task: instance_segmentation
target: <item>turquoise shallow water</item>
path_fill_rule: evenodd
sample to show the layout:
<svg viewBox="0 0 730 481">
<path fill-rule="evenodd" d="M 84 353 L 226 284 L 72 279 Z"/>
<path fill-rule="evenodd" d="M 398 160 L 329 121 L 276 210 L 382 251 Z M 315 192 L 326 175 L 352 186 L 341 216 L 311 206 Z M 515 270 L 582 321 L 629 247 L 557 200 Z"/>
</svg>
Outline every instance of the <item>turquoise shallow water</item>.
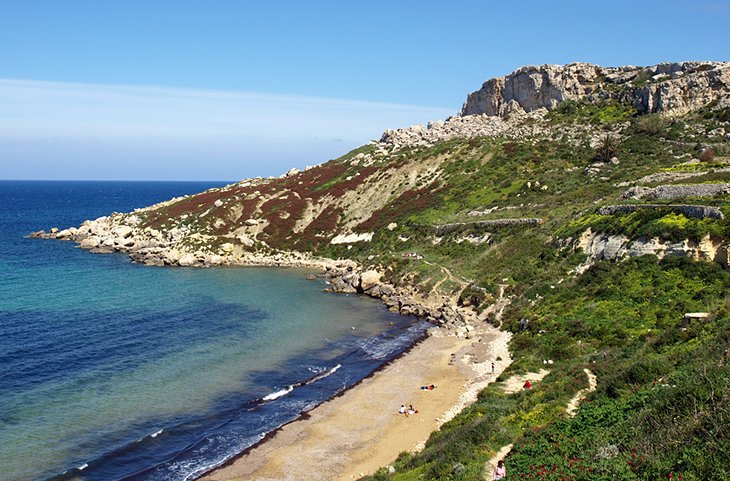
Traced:
<svg viewBox="0 0 730 481">
<path fill-rule="evenodd" d="M 125 211 L 178 195 L 206 189 L 210 184 L 184 183 L 0 182 L 0 363 L 0 479 L 11 481 L 54 479 L 116 480 L 121 479 L 192 479 L 260 440 L 266 433 L 353 384 L 408 347 L 424 332 L 423 324 L 389 313 L 378 302 L 360 297 L 322 293 L 323 283 L 304 280 L 305 270 L 233 268 L 204 269 L 152 268 L 135 265 L 122 255 L 93 255 L 65 242 L 23 238 L 29 231 L 52 226 L 70 226 L 112 211 Z"/>
</svg>

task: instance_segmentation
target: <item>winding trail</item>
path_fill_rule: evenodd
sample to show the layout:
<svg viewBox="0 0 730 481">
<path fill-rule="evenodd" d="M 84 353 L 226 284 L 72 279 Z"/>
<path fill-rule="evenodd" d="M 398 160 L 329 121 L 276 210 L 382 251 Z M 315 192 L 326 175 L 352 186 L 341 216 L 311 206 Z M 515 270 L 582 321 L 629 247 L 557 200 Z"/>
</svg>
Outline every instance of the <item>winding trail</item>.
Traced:
<svg viewBox="0 0 730 481">
<path fill-rule="evenodd" d="M 597 376 L 585 367 L 584 371 L 588 378 L 589 386 L 577 392 L 573 398 L 568 403 L 566 407 L 566 411 L 572 418 L 578 411 L 580 401 L 584 399 L 586 395 L 595 390 L 597 386 Z M 505 388 L 505 392 L 512 394 L 520 390 L 525 379 L 540 380 L 550 371 L 542 370 L 538 373 L 529 373 L 523 376 L 512 376 L 507 382 Z M 501 448 L 484 466 L 483 479 L 490 481 L 493 479 L 492 474 L 498 461 L 505 458 L 513 447 L 512 443 Z"/>
<path fill-rule="evenodd" d="M 510 444 L 505 446 L 504 446 L 485 464 L 484 473 L 484 479 L 488 481 L 493 481 L 493 476 L 494 470 L 499 460 L 503 460 L 506 456 L 511 450 L 514 444 Z"/>
<path fill-rule="evenodd" d="M 586 368 L 583 369 L 588 378 L 589 383 L 588 387 L 577 392 L 573 398 L 569 401 L 567 406 L 566 411 L 571 417 L 576 415 L 579 408 L 579 404 L 581 400 L 585 398 L 585 396 L 596 389 L 597 383 L 597 379 L 596 375 Z"/>
</svg>

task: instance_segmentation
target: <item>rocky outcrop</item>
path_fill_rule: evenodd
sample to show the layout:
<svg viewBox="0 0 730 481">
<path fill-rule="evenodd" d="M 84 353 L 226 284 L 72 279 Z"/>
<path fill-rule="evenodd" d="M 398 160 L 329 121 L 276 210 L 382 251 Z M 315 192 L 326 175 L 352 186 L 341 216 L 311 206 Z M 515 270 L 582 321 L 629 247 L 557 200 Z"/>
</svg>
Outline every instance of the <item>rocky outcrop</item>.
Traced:
<svg viewBox="0 0 730 481">
<path fill-rule="evenodd" d="M 722 195 L 730 193 L 730 184 L 726 183 L 717 183 L 713 184 L 678 184 L 662 185 L 651 188 L 638 186 L 631 188 L 624 193 L 623 197 L 629 199 L 639 199 L 643 198 L 656 199 L 668 199 L 694 197 L 712 197 L 716 195 Z"/>
<path fill-rule="evenodd" d="M 717 168 L 719 169 L 701 170 L 690 172 L 662 172 L 648 175 L 635 180 L 616 184 L 619 187 L 627 187 L 636 184 L 645 184 L 663 182 L 668 182 L 681 181 L 695 177 L 699 177 L 707 175 L 711 173 L 719 173 L 730 172 L 730 168 Z M 698 159 L 693 159 L 692 164 L 700 163 Z"/>
<path fill-rule="evenodd" d="M 645 238 L 633 239 L 620 235 L 611 235 L 598 232 L 594 233 L 589 228 L 582 236 L 573 243 L 573 247 L 584 251 L 588 256 L 586 262 L 576 270 L 580 274 L 594 263 L 601 260 L 618 260 L 625 257 L 632 257 L 650 254 L 662 259 L 668 256 L 678 256 L 687 257 L 695 260 L 716 262 L 726 267 L 728 266 L 728 257 L 730 250 L 730 245 L 726 240 L 706 236 L 699 241 L 695 241 L 687 239 L 677 242 L 664 241 L 657 238 Z"/>
<path fill-rule="evenodd" d="M 382 275 L 379 271 L 373 269 L 363 270 L 354 263 L 350 264 L 329 266 L 324 274 L 328 284 L 328 291 L 351 294 L 358 293 L 381 299 L 390 310 L 405 315 L 412 315 L 423 319 L 431 323 L 447 328 L 459 336 L 470 338 L 474 330 L 473 326 L 478 320 L 473 310 L 460 307 L 448 299 L 443 299 L 436 305 L 432 302 L 427 302 L 415 291 L 410 287 L 402 287 L 381 281 Z"/>
<path fill-rule="evenodd" d="M 389 149 L 397 149 L 407 146 L 413 146 L 428 147 L 453 138 L 491 137 L 505 135 L 512 137 L 519 137 L 532 136 L 545 133 L 545 129 L 539 121 L 544 117 L 545 112 L 536 112 L 529 114 L 518 112 L 513 116 L 506 118 L 487 115 L 455 116 L 442 121 L 430 122 L 427 126 L 417 125 L 405 128 L 386 130 L 380 138 L 379 143 Z"/>
<path fill-rule="evenodd" d="M 718 207 L 700 205 L 678 204 L 624 204 L 622 205 L 610 205 L 599 208 L 597 212 L 601 215 L 614 215 L 620 213 L 630 213 L 638 210 L 653 209 L 661 209 L 685 215 L 686 217 L 704 219 L 704 218 L 719 219 L 725 218 L 722 212 Z"/>
<path fill-rule="evenodd" d="M 32 232 L 28 237 L 72 241 L 78 243 L 79 247 L 95 253 L 111 253 L 116 252 L 128 254 L 131 260 L 138 263 L 153 266 L 205 267 L 229 265 L 326 268 L 336 262 L 328 259 L 314 257 L 309 253 L 293 251 L 280 251 L 254 252 L 244 249 L 242 244 L 223 243 L 212 249 L 196 248 L 193 241 L 203 239 L 202 234 L 189 232 L 185 229 L 175 228 L 165 232 L 139 225 L 136 216 L 116 213 L 110 216 L 86 221 L 78 228 L 61 229 L 53 228 L 48 232 L 42 231 Z"/>
<path fill-rule="evenodd" d="M 613 101 L 631 105 L 641 114 L 660 113 L 670 116 L 678 116 L 711 104 L 719 108 L 730 107 L 730 62 L 675 62 L 646 67 L 627 66 L 621 67 L 604 67 L 587 63 L 555 65 L 525 66 L 506 76 L 487 80 L 480 89 L 468 95 L 459 115 L 440 121 L 393 130 L 386 130 L 375 144 L 379 149 L 399 149 L 405 146 L 426 147 L 454 138 L 491 137 L 523 138 L 529 136 L 549 135 L 550 129 L 543 120 L 547 112 L 566 100 Z M 592 130 L 586 125 L 576 125 L 574 133 L 568 130 L 562 133 L 571 136 L 584 135 Z"/>
<path fill-rule="evenodd" d="M 462 116 L 483 114 L 502 117 L 519 112 L 532 112 L 541 109 L 552 110 L 562 101 L 586 98 L 593 100 L 612 99 L 630 103 L 641 113 L 664 113 L 672 115 L 680 115 L 715 101 L 726 102 L 730 91 L 730 62 L 680 62 L 659 64 L 651 67 L 604 67 L 587 63 L 577 63 L 562 65 L 525 66 L 506 76 L 492 79 L 485 82 L 480 89 L 468 95 L 461 111 Z"/>
</svg>

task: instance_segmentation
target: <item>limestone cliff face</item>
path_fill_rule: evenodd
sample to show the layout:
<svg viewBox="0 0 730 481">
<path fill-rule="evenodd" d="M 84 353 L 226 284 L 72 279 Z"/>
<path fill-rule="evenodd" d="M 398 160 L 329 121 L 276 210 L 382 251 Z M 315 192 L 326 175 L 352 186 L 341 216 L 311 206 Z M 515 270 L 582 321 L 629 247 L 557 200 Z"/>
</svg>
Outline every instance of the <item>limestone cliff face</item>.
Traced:
<svg viewBox="0 0 730 481">
<path fill-rule="evenodd" d="M 502 117 L 515 112 L 530 112 L 544 108 L 549 110 L 566 100 L 576 100 L 586 97 L 593 99 L 613 99 L 627 101 L 636 107 L 640 113 L 656 113 L 661 112 L 672 115 L 680 115 L 715 101 L 726 102 L 730 91 L 730 62 L 680 62 L 659 64 L 651 67 L 604 67 L 587 63 L 577 63 L 562 65 L 525 66 L 506 76 L 492 79 L 485 82 L 480 89 L 468 95 L 461 111 L 462 116 L 482 114 Z"/>
<path fill-rule="evenodd" d="M 649 254 L 654 255 L 661 259 L 668 256 L 675 256 L 688 257 L 694 260 L 716 262 L 727 267 L 730 256 L 730 246 L 726 240 L 707 236 L 698 241 L 686 239 L 678 242 L 672 242 L 654 238 L 645 238 L 633 239 L 620 235 L 613 235 L 592 231 L 588 229 L 573 243 L 573 247 L 582 250 L 588 257 L 585 263 L 577 269 L 579 273 L 586 270 L 592 264 L 601 260 L 618 260 L 625 257 L 635 257 Z"/>
</svg>

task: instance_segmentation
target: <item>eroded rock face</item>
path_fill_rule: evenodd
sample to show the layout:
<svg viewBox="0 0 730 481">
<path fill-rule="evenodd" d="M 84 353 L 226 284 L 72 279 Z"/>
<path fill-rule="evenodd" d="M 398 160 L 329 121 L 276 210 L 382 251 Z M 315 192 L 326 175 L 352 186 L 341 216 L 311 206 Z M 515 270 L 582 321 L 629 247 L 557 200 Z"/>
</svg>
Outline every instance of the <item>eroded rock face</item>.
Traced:
<svg viewBox="0 0 730 481">
<path fill-rule="evenodd" d="M 730 62 L 676 62 L 659 64 L 651 67 L 604 67 L 587 63 L 577 63 L 562 65 L 525 66 L 506 76 L 492 79 L 485 82 L 480 89 L 468 95 L 461 111 L 462 116 L 483 114 L 503 117 L 516 111 L 531 112 L 541 109 L 553 109 L 562 101 L 592 96 L 598 99 L 615 99 L 629 102 L 641 113 L 663 113 L 680 115 L 715 101 L 726 101 L 730 88 Z"/>
<path fill-rule="evenodd" d="M 726 267 L 728 266 L 728 254 L 730 250 L 730 245 L 721 239 L 706 236 L 697 242 L 686 239 L 678 242 L 663 241 L 657 238 L 648 238 L 630 239 L 626 236 L 601 233 L 595 233 L 588 229 L 575 243 L 575 247 L 584 251 L 588 256 L 586 263 L 578 269 L 579 273 L 584 271 L 596 261 L 605 260 L 618 260 L 624 257 L 632 257 L 650 254 L 655 255 L 661 259 L 668 256 L 677 256 L 688 257 L 694 260 L 716 262 Z"/>
</svg>

